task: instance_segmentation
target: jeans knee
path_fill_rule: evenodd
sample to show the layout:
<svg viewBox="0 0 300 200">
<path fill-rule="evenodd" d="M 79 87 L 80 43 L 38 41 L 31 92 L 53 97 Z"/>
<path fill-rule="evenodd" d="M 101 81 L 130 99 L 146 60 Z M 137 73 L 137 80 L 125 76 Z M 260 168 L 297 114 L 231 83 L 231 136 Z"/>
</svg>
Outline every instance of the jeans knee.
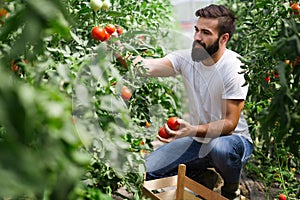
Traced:
<svg viewBox="0 0 300 200">
<path fill-rule="evenodd" d="M 233 142 L 233 141 L 226 138 L 224 141 L 222 137 L 221 137 L 211 143 L 211 150 L 210 155 L 212 162 L 216 165 L 221 167 L 225 166 L 229 166 L 234 167 L 232 166 L 240 167 L 241 165 L 241 161 L 243 154 L 244 149 L 243 144 L 242 142 Z"/>
</svg>

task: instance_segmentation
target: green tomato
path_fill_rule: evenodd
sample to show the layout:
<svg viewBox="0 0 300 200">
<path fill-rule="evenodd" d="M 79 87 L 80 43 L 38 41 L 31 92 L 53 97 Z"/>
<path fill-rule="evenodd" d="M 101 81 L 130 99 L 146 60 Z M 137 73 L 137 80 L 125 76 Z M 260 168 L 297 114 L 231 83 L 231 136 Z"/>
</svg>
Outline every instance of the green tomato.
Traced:
<svg viewBox="0 0 300 200">
<path fill-rule="evenodd" d="M 110 0 L 104 0 L 102 5 L 102 9 L 105 10 L 109 9 L 111 6 Z"/>
<path fill-rule="evenodd" d="M 90 6 L 94 11 L 98 11 L 101 7 L 102 9 L 103 3 L 101 0 L 91 0 L 90 2 Z"/>
</svg>

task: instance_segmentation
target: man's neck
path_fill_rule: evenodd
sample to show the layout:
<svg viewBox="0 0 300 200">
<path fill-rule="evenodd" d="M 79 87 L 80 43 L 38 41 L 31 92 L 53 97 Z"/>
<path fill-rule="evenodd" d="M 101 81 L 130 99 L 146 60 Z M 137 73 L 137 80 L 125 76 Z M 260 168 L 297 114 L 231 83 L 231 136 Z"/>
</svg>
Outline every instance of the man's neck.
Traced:
<svg viewBox="0 0 300 200">
<path fill-rule="evenodd" d="M 203 64 L 207 66 L 211 66 L 218 62 L 223 55 L 226 49 L 227 48 L 224 48 L 220 49 L 214 54 L 209 58 L 202 61 Z"/>
</svg>

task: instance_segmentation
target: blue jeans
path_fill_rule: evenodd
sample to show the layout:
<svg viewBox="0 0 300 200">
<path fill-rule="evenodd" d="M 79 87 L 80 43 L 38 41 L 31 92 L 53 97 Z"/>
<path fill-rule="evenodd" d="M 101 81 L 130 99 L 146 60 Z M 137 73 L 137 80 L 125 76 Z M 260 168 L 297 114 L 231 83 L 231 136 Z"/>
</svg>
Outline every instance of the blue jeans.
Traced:
<svg viewBox="0 0 300 200">
<path fill-rule="evenodd" d="M 242 167 L 251 156 L 253 149 L 253 144 L 251 143 L 245 138 L 239 135 L 233 134 L 232 135 L 219 137 L 212 140 L 208 143 L 201 143 L 196 141 L 190 137 L 185 137 L 177 139 L 160 147 L 156 150 L 146 157 L 146 180 L 150 180 L 165 177 L 172 176 L 177 174 L 178 166 L 180 164 L 185 164 L 187 167 L 187 176 L 191 176 L 195 173 L 205 172 L 207 168 L 213 167 L 223 178 L 225 184 L 232 184 L 239 183 L 241 171 Z"/>
</svg>

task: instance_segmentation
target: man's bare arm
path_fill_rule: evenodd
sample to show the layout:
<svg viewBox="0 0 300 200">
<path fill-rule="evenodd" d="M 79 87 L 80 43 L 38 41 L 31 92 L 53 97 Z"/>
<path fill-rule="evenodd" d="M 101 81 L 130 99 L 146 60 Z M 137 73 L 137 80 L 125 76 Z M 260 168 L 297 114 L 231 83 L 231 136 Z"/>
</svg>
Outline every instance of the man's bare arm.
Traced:
<svg viewBox="0 0 300 200">
<path fill-rule="evenodd" d="M 133 64 L 136 65 L 142 65 L 145 71 L 144 74 L 142 69 L 139 69 L 142 76 L 161 77 L 166 77 L 175 75 L 175 70 L 174 72 L 173 66 L 170 60 L 167 58 L 166 57 L 153 59 L 145 59 L 141 57 L 137 57 L 134 61 Z"/>
<path fill-rule="evenodd" d="M 217 137 L 221 135 L 228 135 L 232 134 L 238 123 L 240 116 L 242 110 L 244 105 L 244 100 L 225 100 L 224 105 L 225 103 L 224 112 L 223 110 L 224 115 L 223 119 L 206 124 L 197 126 L 197 132 L 196 136 L 201 137 L 206 137 L 213 138 Z"/>
</svg>

